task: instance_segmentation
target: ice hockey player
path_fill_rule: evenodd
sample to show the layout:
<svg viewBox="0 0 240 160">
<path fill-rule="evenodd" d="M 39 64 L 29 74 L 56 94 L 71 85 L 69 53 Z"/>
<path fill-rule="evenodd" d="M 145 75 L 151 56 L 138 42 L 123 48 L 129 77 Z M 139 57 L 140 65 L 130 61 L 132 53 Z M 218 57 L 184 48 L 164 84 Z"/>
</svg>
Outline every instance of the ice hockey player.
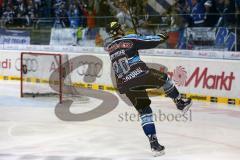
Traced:
<svg viewBox="0 0 240 160">
<path fill-rule="evenodd" d="M 155 36 L 142 36 L 134 34 L 126 35 L 125 34 L 120 24 L 114 21 L 107 27 L 107 31 L 111 36 L 112 39 L 111 42 L 105 44 L 105 48 L 109 53 L 112 64 L 113 69 L 115 73 L 117 84 L 118 89 L 121 94 L 125 94 L 129 99 L 138 112 L 140 116 L 142 127 L 146 135 L 149 139 L 150 145 L 153 152 L 154 156 L 159 156 L 164 154 L 165 147 L 159 144 L 156 134 L 155 126 L 153 120 L 152 114 L 152 110 L 150 107 L 151 102 L 145 89 L 154 88 L 158 88 L 162 87 L 166 95 L 167 96 L 173 99 L 178 109 L 184 112 L 187 112 L 191 105 L 191 99 L 183 99 L 175 86 L 172 82 L 168 75 L 164 73 L 154 69 L 150 68 L 140 59 L 139 54 L 137 50 L 154 48 L 160 44 L 168 39 L 168 33 L 161 33 Z"/>
</svg>

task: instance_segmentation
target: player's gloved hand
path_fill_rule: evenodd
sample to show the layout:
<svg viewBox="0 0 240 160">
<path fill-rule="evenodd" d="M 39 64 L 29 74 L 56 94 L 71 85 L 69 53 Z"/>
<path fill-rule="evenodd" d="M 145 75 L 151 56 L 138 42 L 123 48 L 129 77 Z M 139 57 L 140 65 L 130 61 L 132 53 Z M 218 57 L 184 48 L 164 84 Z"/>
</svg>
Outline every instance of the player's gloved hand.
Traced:
<svg viewBox="0 0 240 160">
<path fill-rule="evenodd" d="M 167 32 L 163 32 L 157 35 L 160 36 L 163 40 L 164 41 L 168 39 L 169 37 L 168 33 Z"/>
</svg>

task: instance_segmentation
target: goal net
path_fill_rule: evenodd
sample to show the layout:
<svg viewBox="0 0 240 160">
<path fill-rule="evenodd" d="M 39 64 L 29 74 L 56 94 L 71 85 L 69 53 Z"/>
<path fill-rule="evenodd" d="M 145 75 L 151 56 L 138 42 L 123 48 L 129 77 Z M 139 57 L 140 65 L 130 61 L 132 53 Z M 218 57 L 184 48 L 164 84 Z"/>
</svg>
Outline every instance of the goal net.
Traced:
<svg viewBox="0 0 240 160">
<path fill-rule="evenodd" d="M 50 97 L 58 97 L 61 104 L 64 97 L 79 99 L 81 99 L 81 97 L 78 93 L 72 86 L 71 76 L 66 73 L 70 73 L 70 67 L 68 64 L 68 56 L 66 55 L 56 54 L 36 53 L 23 52 L 21 55 L 21 97 L 41 97 L 45 96 Z"/>
</svg>

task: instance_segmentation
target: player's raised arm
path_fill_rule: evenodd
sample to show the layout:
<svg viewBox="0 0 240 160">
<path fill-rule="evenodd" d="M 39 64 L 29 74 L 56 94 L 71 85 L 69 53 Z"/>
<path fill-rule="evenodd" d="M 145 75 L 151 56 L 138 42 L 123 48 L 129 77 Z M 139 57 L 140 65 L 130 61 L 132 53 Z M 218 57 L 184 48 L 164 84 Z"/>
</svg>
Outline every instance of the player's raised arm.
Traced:
<svg viewBox="0 0 240 160">
<path fill-rule="evenodd" d="M 168 38 L 168 34 L 166 33 L 161 33 L 157 35 L 146 36 L 142 36 L 134 35 L 132 37 L 128 37 L 134 40 L 135 42 L 135 47 L 138 49 L 149 49 L 157 47 L 159 44 L 165 42 Z"/>
</svg>

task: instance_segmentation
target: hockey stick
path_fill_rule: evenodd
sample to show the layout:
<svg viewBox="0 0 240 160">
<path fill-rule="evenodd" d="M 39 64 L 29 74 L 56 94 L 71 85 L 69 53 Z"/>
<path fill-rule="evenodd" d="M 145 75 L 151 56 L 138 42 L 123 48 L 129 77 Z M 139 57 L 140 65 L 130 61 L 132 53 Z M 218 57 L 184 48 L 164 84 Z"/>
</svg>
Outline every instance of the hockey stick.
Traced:
<svg viewBox="0 0 240 160">
<path fill-rule="evenodd" d="M 133 25 L 133 27 L 135 34 L 138 34 L 137 29 L 136 23 L 135 23 L 132 10 L 131 7 L 132 9 L 131 0 L 125 0 L 125 4 L 127 4 L 127 6 L 126 6 L 130 15 L 131 20 Z"/>
</svg>

